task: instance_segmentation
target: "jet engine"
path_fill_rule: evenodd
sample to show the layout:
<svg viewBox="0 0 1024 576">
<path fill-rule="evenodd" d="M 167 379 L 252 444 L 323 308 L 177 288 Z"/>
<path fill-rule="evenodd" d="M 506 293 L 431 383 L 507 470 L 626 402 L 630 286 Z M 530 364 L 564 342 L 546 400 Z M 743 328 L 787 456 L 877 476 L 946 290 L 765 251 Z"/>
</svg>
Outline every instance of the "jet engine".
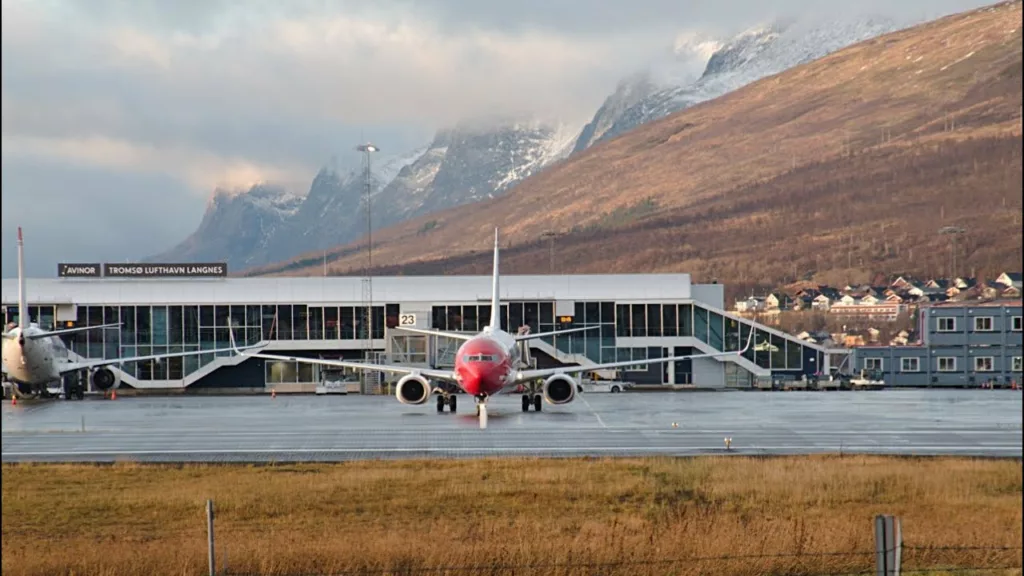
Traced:
<svg viewBox="0 0 1024 576">
<path fill-rule="evenodd" d="M 91 382 L 94 389 L 100 391 L 105 391 L 118 388 L 120 384 L 120 376 L 108 367 L 100 367 L 92 372 L 90 376 Z"/>
<path fill-rule="evenodd" d="M 404 404 L 408 404 L 417 405 L 425 403 L 429 398 L 431 393 L 431 386 L 429 381 L 425 378 L 416 374 L 410 374 L 401 378 L 398 382 L 396 388 L 396 396 L 399 401 Z"/>
<path fill-rule="evenodd" d="M 555 405 L 565 404 L 574 400 L 577 389 L 577 383 L 573 378 L 565 374 L 555 374 L 546 379 L 543 384 L 543 395 L 546 401 Z"/>
</svg>

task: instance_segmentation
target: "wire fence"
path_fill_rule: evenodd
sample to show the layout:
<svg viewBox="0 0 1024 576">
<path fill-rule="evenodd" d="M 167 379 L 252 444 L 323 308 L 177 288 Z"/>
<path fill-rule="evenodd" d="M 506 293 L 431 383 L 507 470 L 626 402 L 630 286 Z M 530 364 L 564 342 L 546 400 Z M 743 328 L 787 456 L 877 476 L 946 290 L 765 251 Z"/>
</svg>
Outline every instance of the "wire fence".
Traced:
<svg viewBox="0 0 1024 576">
<path fill-rule="evenodd" d="M 391 566 L 371 565 L 315 573 L 289 572 L 285 576 L 391 576 L 454 575 L 509 576 L 541 575 L 572 576 L 576 575 L 611 576 L 640 573 L 641 569 L 657 569 L 665 575 L 691 573 L 698 567 L 702 575 L 708 568 L 714 573 L 732 573 L 783 574 L 795 576 L 851 576 L 860 575 L 891 576 L 945 574 L 956 575 L 991 573 L 1014 570 L 1013 574 L 1021 575 L 1024 546 L 997 546 L 920 545 L 904 544 L 900 519 L 892 516 L 880 515 L 874 518 L 875 550 L 865 550 L 763 553 L 674 557 L 657 559 L 629 559 L 595 562 L 580 560 L 556 562 L 516 563 L 502 562 L 436 566 L 413 565 L 415 561 L 407 560 Z M 206 510 L 208 538 L 209 576 L 217 576 L 214 502 L 208 499 Z M 227 563 L 223 561 L 221 575 L 264 576 L 260 573 L 229 571 Z M 828 570 L 820 570 L 826 558 L 838 565 Z M 747 561 L 747 566 L 728 565 Z M 754 571 L 749 563 L 759 564 Z M 957 561 L 949 561 L 952 554 Z M 909 567 L 902 567 L 905 560 Z"/>
<path fill-rule="evenodd" d="M 661 568 L 666 575 L 680 573 L 672 569 L 698 566 L 713 571 L 700 573 L 732 573 L 726 565 L 731 562 L 790 558 L 811 561 L 829 558 L 862 558 L 863 564 L 871 564 L 876 552 L 864 551 L 860 552 L 829 552 L 766 554 L 749 554 L 681 557 L 653 560 L 630 560 L 603 562 L 558 562 L 471 564 L 456 566 L 419 566 L 365 567 L 326 572 L 289 573 L 288 576 L 393 576 L 494 575 L 523 575 L 539 573 L 556 574 L 628 574 L 634 572 L 629 568 Z M 1019 558 L 1015 561 L 1007 561 L 997 564 L 975 565 L 967 564 L 939 565 L 884 572 L 897 576 L 952 574 L 990 574 L 1015 570 L 1017 575 L 1021 573 L 1022 565 Z M 859 569 L 845 569 L 822 571 L 811 568 L 800 569 L 791 565 L 784 568 L 765 566 L 763 570 L 741 570 L 745 573 L 782 574 L 805 576 L 863 576 L 883 574 L 876 565 Z M 934 547 L 904 547 L 904 550 L 955 552 L 1020 552 L 1022 547 Z M 223 575 L 248 576 L 262 576 L 262 573 L 232 572 L 223 571 Z"/>
</svg>

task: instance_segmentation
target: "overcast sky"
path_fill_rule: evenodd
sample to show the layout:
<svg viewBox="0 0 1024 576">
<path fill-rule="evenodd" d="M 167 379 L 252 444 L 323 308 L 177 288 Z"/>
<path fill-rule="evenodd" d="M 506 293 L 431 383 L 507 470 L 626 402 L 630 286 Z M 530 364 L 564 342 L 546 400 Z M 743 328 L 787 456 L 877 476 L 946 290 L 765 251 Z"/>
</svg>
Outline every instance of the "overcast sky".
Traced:
<svg viewBox="0 0 1024 576">
<path fill-rule="evenodd" d="M 260 180 L 279 182 L 304 195 L 317 169 L 336 155 L 343 162 L 359 162 L 352 148 L 363 138 L 372 139 L 386 151 L 404 151 L 428 142 L 434 130 L 459 119 L 496 113 L 535 113 L 581 123 L 589 118 L 621 77 L 665 56 L 677 36 L 689 33 L 721 37 L 779 16 L 837 17 L 838 10 L 873 11 L 889 16 L 928 18 L 988 3 L 974 0 L 863 0 L 856 3 L 803 0 L 433 0 L 300 1 L 269 0 L 4 0 L 2 10 L 2 240 L 4 278 L 15 274 L 15 227 L 24 226 L 29 274 L 54 276 L 57 261 L 121 261 L 141 258 L 169 248 L 195 230 L 214 187 L 241 188 Z"/>
</svg>

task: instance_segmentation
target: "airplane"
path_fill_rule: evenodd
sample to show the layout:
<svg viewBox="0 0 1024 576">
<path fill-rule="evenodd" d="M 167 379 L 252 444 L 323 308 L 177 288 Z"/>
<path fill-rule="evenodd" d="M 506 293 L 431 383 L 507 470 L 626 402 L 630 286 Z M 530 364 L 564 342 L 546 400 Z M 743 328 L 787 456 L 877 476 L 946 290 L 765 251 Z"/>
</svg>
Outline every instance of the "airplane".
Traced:
<svg viewBox="0 0 1024 576">
<path fill-rule="evenodd" d="M 631 366 L 670 362 L 689 359 L 714 358 L 743 354 L 751 345 L 753 330 L 743 349 L 737 351 L 646 359 L 642 361 L 624 361 L 585 366 L 571 366 L 537 369 L 531 369 L 523 363 L 521 346 L 531 339 L 591 329 L 597 326 L 536 333 L 520 330 L 514 336 L 501 328 L 500 317 L 501 313 L 498 228 L 495 228 L 491 304 L 491 316 L 488 325 L 475 335 L 427 329 L 402 327 L 404 331 L 463 340 L 456 354 L 453 371 L 409 366 L 370 363 L 235 351 L 239 354 L 265 359 L 308 363 L 317 365 L 403 374 L 397 383 L 395 394 L 399 402 L 409 405 L 420 405 L 427 402 L 431 394 L 437 393 L 437 411 L 442 413 L 446 404 L 452 413 L 457 410 L 456 395 L 458 388 L 475 399 L 477 415 L 485 419 L 487 402 L 490 397 L 523 387 L 522 410 L 526 413 L 532 405 L 535 411 L 541 411 L 543 400 L 553 405 L 567 404 L 575 399 L 578 388 L 577 381 L 569 374 Z M 234 346 L 233 328 L 230 340 Z"/>
<path fill-rule="evenodd" d="M 106 366 L 131 362 L 225 352 L 235 352 L 241 349 L 232 343 L 232 347 L 222 349 L 159 354 L 108 359 L 92 359 L 78 362 L 69 360 L 69 351 L 60 336 L 91 330 L 121 327 L 119 323 L 47 331 L 29 320 L 24 271 L 23 236 L 21 226 L 18 230 L 18 278 L 19 282 L 18 325 L 11 323 L 3 334 L 2 354 L 3 374 L 14 386 L 14 393 L 21 398 L 41 397 L 46 398 L 51 396 L 48 385 L 55 382 L 61 382 L 66 399 L 84 399 L 84 387 L 76 382 L 64 382 L 65 377 L 87 370 L 94 388 L 105 393 L 120 388 L 120 376 Z M 259 348 L 258 344 L 241 348 L 246 349 Z"/>
</svg>

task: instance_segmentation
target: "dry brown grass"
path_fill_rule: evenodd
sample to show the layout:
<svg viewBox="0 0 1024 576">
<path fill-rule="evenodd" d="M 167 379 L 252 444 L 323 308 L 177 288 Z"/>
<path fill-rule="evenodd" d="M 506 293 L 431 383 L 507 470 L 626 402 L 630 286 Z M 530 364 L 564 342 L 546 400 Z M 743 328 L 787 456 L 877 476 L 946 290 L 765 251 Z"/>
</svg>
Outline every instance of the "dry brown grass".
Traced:
<svg viewBox="0 0 1024 576">
<path fill-rule="evenodd" d="M 948 239 L 937 234 L 939 227 L 957 223 L 971 231 L 958 261 L 991 275 L 1019 265 L 1021 257 L 1022 164 L 1020 107 L 1022 102 L 1021 1 L 1001 4 L 1000 8 L 957 15 L 867 41 L 606 141 L 529 179 L 499 198 L 444 211 L 374 232 L 374 258 L 379 274 L 489 273 L 492 229 L 499 225 L 510 248 L 502 262 L 506 273 L 547 273 L 548 243 L 538 238 L 546 229 L 568 232 L 557 241 L 555 265 L 560 272 L 691 272 L 699 282 L 716 278 L 725 283 L 781 283 L 807 277 L 828 281 L 865 281 L 874 273 L 948 274 Z M 254 270 L 253 274 L 298 275 L 322 273 L 322 253 Z M 333 251 L 335 273 L 359 273 L 365 262 L 365 244 L 354 243 Z"/>
<path fill-rule="evenodd" d="M 320 573 L 364 567 L 386 569 L 450 566 L 642 561 L 692 557 L 755 556 L 730 560 L 696 560 L 673 565 L 639 564 L 605 568 L 493 569 L 445 573 L 568 575 L 800 574 L 851 573 L 872 569 L 872 517 L 882 512 L 902 516 L 905 536 L 904 568 L 1016 566 L 999 574 L 1021 574 L 1022 471 L 1020 461 L 953 459 L 890 459 L 879 457 L 824 457 L 761 459 L 737 458 L 690 459 L 401 461 L 269 466 L 3 465 L 3 575 L 48 574 L 137 575 L 206 573 L 205 499 L 216 500 L 216 542 L 232 573 L 281 574 Z M 1009 546 L 1013 551 L 923 551 L 908 547 Z"/>
</svg>

